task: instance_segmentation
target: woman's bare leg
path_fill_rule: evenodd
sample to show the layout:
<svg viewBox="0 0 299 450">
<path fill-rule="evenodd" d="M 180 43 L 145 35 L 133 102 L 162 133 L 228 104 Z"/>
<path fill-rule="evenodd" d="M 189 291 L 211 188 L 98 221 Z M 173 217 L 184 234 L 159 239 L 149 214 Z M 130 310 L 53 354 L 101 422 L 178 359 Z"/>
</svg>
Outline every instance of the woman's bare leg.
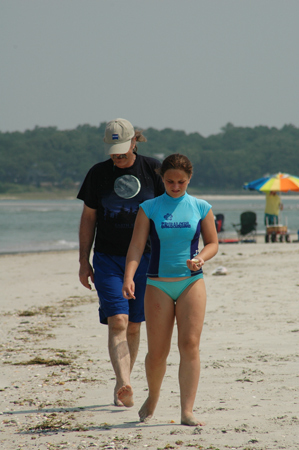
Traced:
<svg viewBox="0 0 299 450">
<path fill-rule="evenodd" d="M 145 313 L 148 344 L 148 352 L 145 361 L 145 366 L 149 392 L 146 400 L 139 411 L 140 422 L 143 422 L 151 418 L 158 402 L 161 387 L 166 368 L 166 361 L 169 353 L 174 323 L 174 304 L 171 298 L 154 286 L 149 285 L 146 287 L 145 302 Z"/>
<path fill-rule="evenodd" d="M 176 305 L 176 314 L 178 330 L 178 345 L 180 353 L 179 382 L 180 386 L 181 406 L 181 423 L 185 425 L 195 426 L 204 424 L 193 415 L 193 408 L 198 386 L 200 370 L 199 344 L 204 320 L 206 303 L 206 292 L 203 279 L 199 279 L 190 285 L 181 295 L 178 299 Z"/>
</svg>

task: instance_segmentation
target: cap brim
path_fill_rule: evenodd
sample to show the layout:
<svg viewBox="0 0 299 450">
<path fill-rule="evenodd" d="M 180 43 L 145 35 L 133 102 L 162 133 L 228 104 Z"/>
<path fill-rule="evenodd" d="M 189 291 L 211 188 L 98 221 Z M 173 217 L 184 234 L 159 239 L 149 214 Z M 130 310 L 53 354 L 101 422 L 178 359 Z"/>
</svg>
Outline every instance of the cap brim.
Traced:
<svg viewBox="0 0 299 450">
<path fill-rule="evenodd" d="M 128 152 L 131 146 L 131 138 L 130 140 L 123 143 L 107 144 L 105 144 L 106 152 L 108 155 L 117 154 L 124 154 Z"/>
</svg>

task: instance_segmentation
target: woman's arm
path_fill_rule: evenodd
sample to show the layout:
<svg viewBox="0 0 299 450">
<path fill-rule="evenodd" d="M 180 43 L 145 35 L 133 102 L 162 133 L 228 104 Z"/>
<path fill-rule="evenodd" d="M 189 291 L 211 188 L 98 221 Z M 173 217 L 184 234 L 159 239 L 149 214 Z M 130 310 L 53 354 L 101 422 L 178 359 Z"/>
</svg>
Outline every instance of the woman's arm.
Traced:
<svg viewBox="0 0 299 450">
<path fill-rule="evenodd" d="M 202 267 L 205 261 L 210 259 L 215 256 L 218 250 L 218 238 L 215 224 L 214 215 L 211 209 L 201 223 L 201 230 L 204 246 L 202 250 L 191 260 L 187 260 L 187 265 L 190 270 L 195 271 Z"/>
<path fill-rule="evenodd" d="M 122 291 L 124 297 L 129 299 L 130 298 L 136 299 L 134 295 L 135 289 L 135 284 L 133 280 L 134 276 L 139 264 L 148 238 L 150 227 L 150 222 L 142 208 L 140 207 L 135 221 L 133 233 L 127 255 L 126 260 L 126 265 L 124 277 L 124 281 Z"/>
</svg>

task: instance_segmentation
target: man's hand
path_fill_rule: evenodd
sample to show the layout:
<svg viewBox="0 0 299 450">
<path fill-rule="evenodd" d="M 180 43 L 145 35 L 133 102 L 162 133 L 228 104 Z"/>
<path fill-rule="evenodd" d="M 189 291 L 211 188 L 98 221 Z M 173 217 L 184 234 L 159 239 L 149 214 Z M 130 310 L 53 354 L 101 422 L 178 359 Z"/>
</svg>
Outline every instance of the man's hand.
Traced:
<svg viewBox="0 0 299 450">
<path fill-rule="evenodd" d="M 80 281 L 83 286 L 90 290 L 93 288 L 89 282 L 89 277 L 92 283 L 94 283 L 94 273 L 92 267 L 89 262 L 90 261 L 85 261 L 80 263 L 79 276 Z"/>
</svg>

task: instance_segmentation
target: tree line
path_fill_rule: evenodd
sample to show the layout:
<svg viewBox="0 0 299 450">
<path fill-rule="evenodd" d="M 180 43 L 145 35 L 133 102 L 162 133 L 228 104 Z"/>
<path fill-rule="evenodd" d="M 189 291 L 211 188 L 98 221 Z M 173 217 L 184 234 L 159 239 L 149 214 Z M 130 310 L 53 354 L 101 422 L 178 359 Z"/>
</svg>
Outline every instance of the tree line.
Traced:
<svg viewBox="0 0 299 450">
<path fill-rule="evenodd" d="M 251 128 L 247 127 L 236 127 L 229 122 L 219 133 L 205 137 L 197 133 L 188 133 L 168 128 L 161 130 L 150 128 L 142 131 L 147 139 L 147 143 L 140 143 L 138 150 L 141 154 L 162 159 L 172 153 L 183 153 L 193 162 L 194 172 L 190 186 L 196 190 L 217 192 L 242 189 L 243 184 L 271 173 L 284 172 L 299 176 L 299 129 L 292 125 L 286 125 L 279 129 L 273 127 L 259 126 Z M 60 188 L 77 186 L 81 184 L 89 168 L 96 163 L 106 159 L 103 139 L 106 123 L 101 123 L 99 127 L 87 125 L 81 125 L 72 130 L 59 130 L 55 127 L 39 127 L 23 132 L 0 132 L 0 193 L 6 193 L 16 185 L 26 190 L 26 187 L 56 186 Z"/>
</svg>

